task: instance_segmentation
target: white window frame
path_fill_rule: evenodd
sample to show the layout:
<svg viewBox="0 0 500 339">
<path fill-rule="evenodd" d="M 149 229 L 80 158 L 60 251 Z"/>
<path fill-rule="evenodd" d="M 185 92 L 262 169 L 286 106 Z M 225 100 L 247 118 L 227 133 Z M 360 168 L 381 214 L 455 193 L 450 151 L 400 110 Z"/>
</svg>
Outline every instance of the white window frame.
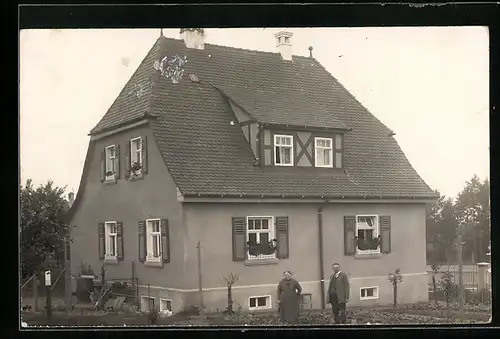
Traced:
<svg viewBox="0 0 500 339">
<path fill-rule="evenodd" d="M 151 262 L 156 263 L 161 262 L 162 258 L 161 227 L 161 219 L 158 218 L 146 219 L 146 251 L 147 253 L 146 258 L 146 262 Z M 158 257 L 153 257 L 153 236 L 158 236 Z M 157 221 L 159 226 L 159 232 L 152 232 L 152 226 L 154 221 Z"/>
<path fill-rule="evenodd" d="M 333 168 L 333 155 L 334 157 L 333 148 L 333 138 L 319 137 L 315 137 L 314 139 L 315 153 L 315 167 L 326 168 Z M 330 155 L 330 164 L 324 165 L 318 164 L 318 159 L 317 154 L 318 156 L 318 151 L 322 151 L 323 152 L 324 150 L 328 150 Z M 317 143 L 319 141 L 329 141 L 330 143 L 330 147 L 318 146 Z"/>
<path fill-rule="evenodd" d="M 104 223 L 105 231 L 105 259 L 117 259 L 117 252 L 118 248 L 117 237 L 117 222 L 115 221 L 108 221 Z M 110 252 L 111 241 L 111 237 L 114 237 L 114 241 L 115 251 L 114 255 L 109 254 Z M 115 227 L 115 233 L 110 233 L 110 228 L 113 224 Z"/>
<path fill-rule="evenodd" d="M 112 144 L 114 145 L 110 145 L 105 148 L 105 173 L 106 173 L 111 170 L 109 168 L 111 165 L 113 168 L 112 174 L 108 176 L 108 175 L 105 174 L 105 179 L 107 180 L 111 180 L 115 179 L 116 170 L 115 165 L 116 149 L 116 145 Z M 108 152 L 109 148 L 114 150 L 114 154 L 112 157 L 108 156 Z"/>
<path fill-rule="evenodd" d="M 138 159 L 138 163 L 142 166 L 142 144 L 143 142 L 142 137 L 135 137 L 137 138 L 132 138 L 130 141 L 130 167 L 132 167 L 134 163 L 132 154 L 133 156 L 134 152 L 136 154 Z M 136 141 L 139 140 L 139 148 L 135 150 L 133 148 L 134 142 Z"/>
<path fill-rule="evenodd" d="M 256 296 L 250 296 L 248 299 L 248 309 L 251 310 L 256 310 L 271 309 L 272 307 L 272 296 L 270 295 L 260 295 Z M 266 298 L 266 306 L 259 306 L 251 307 L 250 304 L 250 300 L 252 299 L 256 299 L 256 306 L 257 304 L 257 299 L 260 298 L 264 298 L 262 297 Z"/>
<path fill-rule="evenodd" d="M 160 307 L 160 312 L 165 311 L 167 311 L 172 312 L 172 300 L 170 299 L 164 298 L 160 298 L 160 302 L 159 309 Z M 170 308 L 171 308 L 169 311 L 168 308 L 165 308 L 165 309 L 161 306 L 163 306 L 163 302 L 167 303 L 170 302 Z"/>
<path fill-rule="evenodd" d="M 360 300 L 369 300 L 378 299 L 379 295 L 379 287 L 377 286 L 370 286 L 368 287 L 361 287 L 360 290 Z M 363 290 L 368 290 L 370 289 L 374 289 L 374 295 L 372 296 L 366 296 L 367 293 L 365 291 L 365 295 L 363 298 L 362 293 Z"/>
<path fill-rule="evenodd" d="M 274 216 L 247 216 L 246 221 L 246 239 L 245 243 L 249 242 L 249 233 L 257 233 L 257 240 L 260 244 L 260 233 L 269 233 L 269 241 L 275 238 L 275 223 Z M 268 219 L 268 231 L 260 230 L 249 230 L 249 219 Z M 247 249 L 247 260 L 270 259 L 276 259 L 276 253 L 269 255 L 265 255 L 253 256 L 249 254 Z"/>
<path fill-rule="evenodd" d="M 375 217 L 375 227 L 373 227 L 374 233 L 373 231 L 373 236 L 374 238 L 380 235 L 380 226 L 379 215 L 373 214 L 359 214 L 361 215 L 356 215 L 355 226 L 355 237 L 358 237 L 358 230 L 361 229 L 368 229 L 366 228 L 360 228 L 360 224 L 358 222 L 358 218 L 361 217 Z M 359 254 L 377 254 L 381 253 L 380 250 L 380 244 L 376 250 L 359 250 L 356 242 L 356 253 Z"/>
<path fill-rule="evenodd" d="M 293 139 L 293 135 L 283 135 L 275 134 L 274 137 L 274 162 L 275 166 L 293 166 L 294 162 L 294 149 L 293 145 L 294 141 Z M 290 148 L 290 162 L 289 164 L 277 163 L 276 154 L 276 147 L 285 147 Z M 277 144 L 276 142 L 277 138 L 285 138 L 290 139 L 290 145 L 285 145 Z"/>
<path fill-rule="evenodd" d="M 142 306 L 143 299 L 144 300 L 153 300 L 153 308 L 150 307 L 149 302 L 148 303 L 148 307 L 146 312 L 148 312 L 152 309 L 155 309 L 156 307 L 155 297 L 144 295 L 142 295 L 141 298 L 141 303 L 140 308 L 144 313 Z"/>
</svg>

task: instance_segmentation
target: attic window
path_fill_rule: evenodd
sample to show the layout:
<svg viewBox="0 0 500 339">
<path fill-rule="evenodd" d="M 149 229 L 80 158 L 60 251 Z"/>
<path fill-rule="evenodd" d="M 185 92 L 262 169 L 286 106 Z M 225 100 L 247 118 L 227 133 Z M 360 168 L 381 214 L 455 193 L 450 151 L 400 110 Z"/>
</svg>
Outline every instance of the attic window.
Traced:
<svg viewBox="0 0 500 339">
<path fill-rule="evenodd" d="M 293 136 L 289 135 L 274 135 L 275 153 L 275 165 L 280 166 L 293 166 Z"/>
</svg>

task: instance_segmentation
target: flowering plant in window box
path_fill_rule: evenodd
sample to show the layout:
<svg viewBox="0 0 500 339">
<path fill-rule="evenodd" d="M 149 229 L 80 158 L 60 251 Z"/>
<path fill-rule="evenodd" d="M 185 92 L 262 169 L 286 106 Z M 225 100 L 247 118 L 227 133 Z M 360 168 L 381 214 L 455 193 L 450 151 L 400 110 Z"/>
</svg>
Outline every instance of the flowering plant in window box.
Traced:
<svg viewBox="0 0 500 339">
<path fill-rule="evenodd" d="M 374 250 L 378 249 L 380 245 L 381 239 L 380 235 L 371 239 L 369 238 L 362 238 L 356 237 L 356 244 L 359 250 Z"/>
<path fill-rule="evenodd" d="M 277 239 L 273 239 L 266 243 L 247 242 L 247 246 L 249 251 L 249 254 L 253 256 L 264 255 L 269 255 L 274 254 L 277 248 Z"/>
<path fill-rule="evenodd" d="M 139 174 L 138 172 L 142 169 L 142 165 L 138 162 L 134 162 L 131 167 L 130 170 L 133 175 L 137 175 Z"/>
<path fill-rule="evenodd" d="M 106 177 L 108 177 L 113 175 L 116 173 L 113 171 L 108 171 L 105 173 Z"/>
</svg>

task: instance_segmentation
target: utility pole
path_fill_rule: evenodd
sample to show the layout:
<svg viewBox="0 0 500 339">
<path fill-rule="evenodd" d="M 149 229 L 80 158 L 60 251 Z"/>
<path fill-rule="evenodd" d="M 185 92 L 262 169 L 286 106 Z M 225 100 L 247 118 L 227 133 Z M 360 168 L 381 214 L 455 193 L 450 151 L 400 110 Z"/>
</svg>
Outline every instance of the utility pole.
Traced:
<svg viewBox="0 0 500 339">
<path fill-rule="evenodd" d="M 203 316 L 203 307 L 204 309 L 203 302 L 203 298 L 202 283 L 202 279 L 201 260 L 201 248 L 200 241 L 198 241 L 197 246 L 198 266 L 198 272 L 199 288 L 200 308 L 200 316 Z"/>
<path fill-rule="evenodd" d="M 458 265 L 459 277 L 459 309 L 460 319 L 464 321 L 464 296 L 463 275 L 463 257 L 462 255 L 464 242 L 462 240 L 462 236 L 460 233 L 457 238 Z"/>
</svg>

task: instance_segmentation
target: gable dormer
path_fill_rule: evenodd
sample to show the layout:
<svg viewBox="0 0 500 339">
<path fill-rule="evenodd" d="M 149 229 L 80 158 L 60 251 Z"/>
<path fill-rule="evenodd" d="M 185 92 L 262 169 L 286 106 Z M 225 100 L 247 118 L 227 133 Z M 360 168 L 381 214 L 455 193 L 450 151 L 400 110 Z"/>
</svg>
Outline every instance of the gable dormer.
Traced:
<svg viewBox="0 0 500 339">
<path fill-rule="evenodd" d="M 344 168 L 344 130 L 329 130 L 301 129 L 283 128 L 266 125 L 261 129 L 259 141 L 262 157 L 260 162 L 262 167 L 294 167 L 311 168 L 334 169 L 340 169 Z"/>
</svg>

